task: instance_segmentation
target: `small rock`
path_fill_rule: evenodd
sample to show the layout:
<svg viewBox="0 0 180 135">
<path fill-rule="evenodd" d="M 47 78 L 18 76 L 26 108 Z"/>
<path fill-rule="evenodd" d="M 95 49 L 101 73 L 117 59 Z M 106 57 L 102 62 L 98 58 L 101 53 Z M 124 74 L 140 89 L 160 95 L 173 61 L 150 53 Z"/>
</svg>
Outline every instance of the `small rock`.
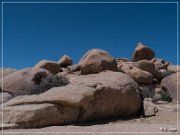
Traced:
<svg viewBox="0 0 180 135">
<path fill-rule="evenodd" d="M 68 55 L 64 55 L 58 62 L 58 64 L 62 67 L 66 67 L 72 65 L 73 61 Z"/>
<path fill-rule="evenodd" d="M 143 103 L 144 103 L 144 110 L 145 116 L 154 116 L 158 111 L 157 106 L 150 101 L 146 101 L 148 100 L 146 98 Z M 149 99 L 149 98 L 148 97 L 148 99 Z"/>
</svg>

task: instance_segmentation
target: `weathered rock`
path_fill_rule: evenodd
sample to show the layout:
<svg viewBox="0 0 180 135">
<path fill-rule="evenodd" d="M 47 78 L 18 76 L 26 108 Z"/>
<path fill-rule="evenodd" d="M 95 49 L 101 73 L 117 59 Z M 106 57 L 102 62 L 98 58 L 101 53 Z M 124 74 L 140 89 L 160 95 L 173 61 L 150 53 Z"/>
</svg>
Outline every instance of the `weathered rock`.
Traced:
<svg viewBox="0 0 180 135">
<path fill-rule="evenodd" d="M 133 69 L 128 71 L 127 74 L 128 75 L 132 77 L 137 83 L 147 84 L 151 84 L 153 82 L 153 78 L 154 79 L 152 74 L 148 72 L 142 70 L 138 68 L 133 68 Z"/>
<path fill-rule="evenodd" d="M 37 69 L 31 68 L 26 68 L 28 69 L 23 69 L 15 72 L 15 73 L 9 75 L 3 79 L 4 84 L 3 85 L 3 91 L 6 92 L 10 93 L 14 96 L 22 95 L 37 94 L 45 91 L 53 87 L 64 85 L 64 79 L 62 82 L 62 79 L 50 74 L 48 71 L 40 68 L 35 68 Z M 0 83 L 1 85 L 1 81 Z"/>
<path fill-rule="evenodd" d="M 167 69 L 167 68 L 169 64 L 170 63 L 162 59 L 154 59 L 153 63 L 154 63 L 156 69 L 160 70 L 161 69 Z"/>
<path fill-rule="evenodd" d="M 142 61 L 138 61 L 136 65 L 136 66 L 142 70 L 146 71 L 152 74 L 154 77 L 155 78 L 158 80 L 161 80 L 162 79 L 162 75 L 161 72 L 160 72 L 156 69 L 154 64 L 148 60 L 140 60 Z"/>
<path fill-rule="evenodd" d="M 134 51 L 132 58 L 132 60 L 136 61 L 143 60 L 143 59 L 150 60 L 155 57 L 155 54 L 153 50 L 147 47 L 142 43 L 138 43 L 137 46 Z"/>
<path fill-rule="evenodd" d="M 130 70 L 134 68 L 132 67 L 135 67 L 136 63 L 134 62 L 121 62 L 120 64 L 119 62 L 117 66 L 118 70 L 119 71 L 125 73 L 126 73 Z"/>
<path fill-rule="evenodd" d="M 81 72 L 81 74 L 86 74 L 97 73 L 101 72 L 105 70 L 117 71 L 117 64 L 115 59 L 113 59 L 113 57 L 107 52 L 103 50 L 99 49 L 94 49 L 90 50 L 81 58 L 79 63 Z"/>
<path fill-rule="evenodd" d="M 3 91 L 6 92 L 10 93 L 15 96 L 19 95 L 28 94 L 34 93 L 34 91 L 36 88 L 36 84 L 40 83 L 42 78 L 46 77 L 48 74 L 48 72 L 42 69 L 38 69 L 26 68 L 28 69 L 24 69 L 14 72 L 14 73 L 7 76 L 3 79 Z M 1 82 L 0 83 L 2 86 Z"/>
<path fill-rule="evenodd" d="M 178 65 L 170 65 L 167 67 L 168 71 L 174 72 L 172 73 L 180 72 L 180 66 Z"/>
<path fill-rule="evenodd" d="M 136 67 L 137 67 L 142 70 L 146 71 L 152 74 L 156 71 L 153 70 L 155 70 L 155 66 L 151 61 L 147 60 L 141 60 L 136 63 Z"/>
<path fill-rule="evenodd" d="M 66 67 L 72 65 L 73 61 L 68 55 L 64 55 L 58 62 L 58 64 L 62 67 Z"/>
<path fill-rule="evenodd" d="M 0 93 L 0 104 L 4 103 L 8 101 L 12 98 L 12 95 L 8 94 L 10 93 L 2 92 L 4 93 Z"/>
<path fill-rule="evenodd" d="M 180 88 L 180 83 L 176 80 L 179 80 L 180 78 L 180 73 L 178 72 L 176 73 L 175 73 L 167 77 L 163 78 L 163 80 L 161 82 L 161 88 L 166 91 L 168 91 L 172 98 L 174 102 L 177 102 L 177 95 L 180 97 L 180 90 L 176 88 Z M 179 100 L 180 103 L 180 98 Z"/>
<path fill-rule="evenodd" d="M 71 72 L 75 72 L 80 70 L 80 66 L 77 64 L 69 66 L 66 68 Z"/>
<path fill-rule="evenodd" d="M 162 79 L 162 73 L 160 72 L 156 69 L 155 70 L 155 66 L 151 61 L 147 60 L 141 60 L 137 62 L 136 65 L 139 69 L 146 71 L 152 74 L 154 77 L 155 78 L 159 81 Z"/>
<path fill-rule="evenodd" d="M 3 77 L 5 77 L 17 71 L 16 69 L 12 68 L 3 68 L 5 69 L 0 68 L 0 79 L 2 79 L 2 70 L 3 72 Z"/>
<path fill-rule="evenodd" d="M 155 114 L 159 111 L 158 110 L 155 104 L 152 103 L 152 99 L 150 102 L 149 99 L 144 99 L 144 110 L 145 116 L 150 116 L 157 115 Z"/>
<path fill-rule="evenodd" d="M 54 74 L 56 74 L 63 71 L 60 69 L 60 65 L 57 63 L 53 61 L 45 60 L 41 60 L 41 61 L 37 63 L 34 67 L 35 68 L 42 68 L 47 70 L 51 73 Z"/>
<path fill-rule="evenodd" d="M 124 117 L 128 116 L 137 115 L 141 109 L 141 105 L 142 101 L 138 92 L 137 91 L 138 87 L 136 83 L 128 76 L 123 73 L 108 71 L 97 74 L 85 75 L 81 75 L 67 74 L 70 78 L 70 84 L 65 86 L 53 88 L 44 93 L 38 95 L 24 96 L 20 96 L 12 99 L 6 103 L 5 102 L 4 111 L 5 116 L 4 119 L 5 123 L 12 124 L 14 123 L 20 126 L 32 127 L 41 127 L 49 125 L 58 125 L 67 124 L 73 121 L 84 121 L 91 120 L 99 118 L 116 117 Z M 47 103 L 52 105 L 47 107 L 43 107 L 42 105 Z M 50 114 L 54 109 L 54 113 Z M 58 110 L 55 108 L 59 108 Z"/>
</svg>

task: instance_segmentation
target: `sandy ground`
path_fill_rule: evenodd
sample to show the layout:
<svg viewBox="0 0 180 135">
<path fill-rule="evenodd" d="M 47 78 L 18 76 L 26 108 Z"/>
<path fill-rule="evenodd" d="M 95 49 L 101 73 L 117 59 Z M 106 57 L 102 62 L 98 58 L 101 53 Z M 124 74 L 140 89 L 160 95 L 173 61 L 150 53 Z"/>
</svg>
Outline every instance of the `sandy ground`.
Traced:
<svg viewBox="0 0 180 135">
<path fill-rule="evenodd" d="M 124 135 L 122 134 L 129 135 L 127 134 L 137 135 L 139 134 L 144 135 L 142 134 L 150 135 L 154 134 L 161 135 L 165 135 L 163 134 L 169 135 L 173 135 L 180 134 L 180 129 L 177 124 L 179 123 L 180 119 L 180 109 L 177 109 L 177 105 L 171 103 L 169 104 L 163 104 L 157 105 L 159 110 L 159 112 L 155 115 L 157 116 L 153 116 L 146 118 L 133 118 L 124 120 L 120 119 L 116 119 L 100 120 L 92 122 L 82 123 L 81 123 L 74 125 L 58 126 L 54 126 L 36 129 L 4 129 L 2 134 L 8 135 L 12 134 L 25 135 L 49 135 L 53 134 L 68 135 L 86 135 L 84 134 L 93 135 L 99 135 L 116 134 Z M 179 133 L 166 131 L 161 131 L 159 127 L 176 128 Z"/>
</svg>

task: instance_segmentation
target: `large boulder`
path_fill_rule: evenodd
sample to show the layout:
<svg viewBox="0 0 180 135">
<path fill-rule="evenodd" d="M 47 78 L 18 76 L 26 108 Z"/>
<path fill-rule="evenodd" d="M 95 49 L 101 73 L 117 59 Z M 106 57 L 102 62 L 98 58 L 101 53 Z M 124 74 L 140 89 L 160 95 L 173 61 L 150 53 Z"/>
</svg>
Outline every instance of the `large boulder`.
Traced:
<svg viewBox="0 0 180 135">
<path fill-rule="evenodd" d="M 0 80 L 2 77 L 2 73 L 4 78 L 5 77 L 17 71 L 16 69 L 12 68 L 2 68 L 4 69 L 0 68 Z"/>
<path fill-rule="evenodd" d="M 175 73 L 169 76 L 162 79 L 161 84 L 161 88 L 166 91 L 168 91 L 168 92 L 171 96 L 174 102 L 177 102 L 177 94 L 179 98 L 180 96 L 180 90 L 177 88 L 180 88 L 180 83 L 178 81 L 180 78 L 180 72 L 176 72 L 178 73 Z M 180 103 L 180 98 L 178 99 L 179 101 Z"/>
<path fill-rule="evenodd" d="M 147 84 L 151 84 L 152 83 L 154 78 L 152 74 L 148 72 L 142 70 L 138 68 L 133 68 L 133 69 L 128 71 L 126 74 L 130 76 L 138 83 Z"/>
<path fill-rule="evenodd" d="M 19 95 L 30 94 L 34 93 L 36 89 L 37 85 L 38 84 L 40 83 L 42 78 L 45 78 L 48 74 L 48 72 L 47 71 L 42 69 L 37 69 L 27 68 L 14 72 L 14 73 L 7 76 L 3 78 L 3 86 L 3 91 L 6 92 L 10 93 L 15 96 Z M 1 86 L 2 84 L 1 84 L 2 82 L 0 82 Z"/>
<path fill-rule="evenodd" d="M 154 51 L 146 46 L 142 43 L 138 43 L 137 46 L 134 51 L 132 56 L 132 60 L 135 61 L 144 60 L 142 59 L 150 60 L 155 57 L 155 55 Z"/>
<path fill-rule="evenodd" d="M 34 69 L 35 68 L 26 68 L 28 69 L 23 69 L 15 72 L 15 73 L 9 75 L 3 79 L 3 91 L 11 94 L 14 96 L 22 95 L 37 94 L 45 91 L 51 88 L 56 86 L 65 85 L 64 83 L 66 80 L 65 81 L 60 78 L 50 74 L 47 70 L 42 69 L 38 68 Z M 2 83 L 1 81 L 0 84 Z"/>
<path fill-rule="evenodd" d="M 37 63 L 34 67 L 35 68 L 42 68 L 48 70 L 50 73 L 55 74 L 56 74 L 62 71 L 60 68 L 60 65 L 56 62 L 48 60 L 41 60 L 41 61 Z"/>
<path fill-rule="evenodd" d="M 72 65 L 73 61 L 68 55 L 64 55 L 58 62 L 58 64 L 62 67 L 66 67 Z"/>
<path fill-rule="evenodd" d="M 103 50 L 99 49 L 94 49 L 90 50 L 81 58 L 79 63 L 81 72 L 81 74 L 86 74 L 97 73 L 101 72 L 105 70 L 117 71 L 117 64 L 115 59 L 113 59 L 113 57 L 107 52 Z"/>
<path fill-rule="evenodd" d="M 70 122 L 85 121 L 101 118 L 116 117 L 126 117 L 131 116 L 138 115 L 142 108 L 142 101 L 139 93 L 137 84 L 128 76 L 122 73 L 114 72 L 110 71 L 106 71 L 98 74 L 82 75 L 68 74 L 69 79 L 71 83 L 65 86 L 53 88 L 44 93 L 38 95 L 24 96 L 20 96 L 12 99 L 4 104 L 4 122 L 7 124 L 16 124 L 21 127 L 40 127 L 52 125 L 58 125 L 69 124 Z"/>
</svg>

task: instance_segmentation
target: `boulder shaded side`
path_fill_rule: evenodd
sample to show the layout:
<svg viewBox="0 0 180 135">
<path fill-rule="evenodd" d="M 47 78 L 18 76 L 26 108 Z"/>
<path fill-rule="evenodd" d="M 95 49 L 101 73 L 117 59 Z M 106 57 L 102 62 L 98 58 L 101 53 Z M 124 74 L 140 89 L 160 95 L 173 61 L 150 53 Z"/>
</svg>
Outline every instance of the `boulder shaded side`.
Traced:
<svg viewBox="0 0 180 135">
<path fill-rule="evenodd" d="M 174 102 L 177 102 L 177 94 L 180 98 L 180 90 L 177 88 L 180 88 L 180 83 L 178 81 L 180 78 L 180 72 L 176 72 L 178 73 L 175 73 L 169 76 L 164 78 L 161 82 L 161 88 L 165 90 L 166 91 L 168 91 L 172 98 Z M 180 99 L 179 97 L 179 101 L 180 103 Z"/>
</svg>

